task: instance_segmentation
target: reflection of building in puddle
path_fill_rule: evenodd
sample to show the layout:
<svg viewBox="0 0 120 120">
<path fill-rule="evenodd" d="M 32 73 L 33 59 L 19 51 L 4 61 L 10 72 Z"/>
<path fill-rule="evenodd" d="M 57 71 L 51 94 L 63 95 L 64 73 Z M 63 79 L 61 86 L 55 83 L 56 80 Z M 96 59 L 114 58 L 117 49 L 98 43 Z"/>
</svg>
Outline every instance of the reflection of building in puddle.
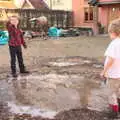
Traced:
<svg viewBox="0 0 120 120">
<path fill-rule="evenodd" d="M 16 98 L 16 100 L 21 101 L 22 104 L 27 104 L 30 102 L 26 99 L 25 94 L 26 94 L 27 80 L 25 79 L 20 79 L 22 80 L 17 80 L 12 82 L 13 84 L 13 92 Z"/>
<path fill-rule="evenodd" d="M 16 99 L 16 103 L 19 105 L 27 105 L 34 106 L 38 107 L 42 109 L 49 109 L 57 111 L 61 111 L 70 109 L 78 107 L 87 107 L 92 106 L 94 110 L 95 109 L 99 108 L 99 106 L 95 106 L 94 108 L 94 104 L 95 100 L 91 101 L 91 99 L 96 99 L 97 97 L 98 96 L 94 96 L 93 91 L 95 91 L 95 89 L 99 89 L 99 84 L 93 80 L 88 79 L 83 76 L 76 74 L 78 75 L 70 74 L 72 75 L 63 74 L 65 75 L 54 74 L 38 75 L 38 76 L 33 74 L 28 76 L 19 77 L 18 80 L 14 81 L 13 82 L 13 87 L 14 87 L 13 91 L 15 95 Z M 100 96 L 101 101 L 103 100 L 102 96 L 101 98 Z"/>
<path fill-rule="evenodd" d="M 83 80 L 83 77 L 80 78 L 79 76 L 75 75 L 63 75 L 51 74 L 47 74 L 49 75 L 29 76 L 23 77 L 23 80 L 21 76 L 17 81 L 13 81 L 13 87 L 14 87 L 13 91 L 16 97 L 16 103 L 21 105 L 32 105 L 45 109 L 58 110 L 58 111 L 67 109 L 74 108 L 80 105 L 80 97 L 76 89 L 72 88 L 72 85 L 75 84 L 80 83 L 81 80 Z"/>
<path fill-rule="evenodd" d="M 24 114 L 28 114 L 32 116 L 32 117 L 36 116 L 40 116 L 44 118 L 47 118 L 52 119 L 56 116 L 57 112 L 50 110 L 45 110 L 37 108 L 30 106 L 20 106 L 19 104 L 19 106 L 14 103 L 12 103 L 8 102 L 8 107 L 10 108 L 10 112 L 17 114 L 22 114 L 20 115 Z"/>
</svg>

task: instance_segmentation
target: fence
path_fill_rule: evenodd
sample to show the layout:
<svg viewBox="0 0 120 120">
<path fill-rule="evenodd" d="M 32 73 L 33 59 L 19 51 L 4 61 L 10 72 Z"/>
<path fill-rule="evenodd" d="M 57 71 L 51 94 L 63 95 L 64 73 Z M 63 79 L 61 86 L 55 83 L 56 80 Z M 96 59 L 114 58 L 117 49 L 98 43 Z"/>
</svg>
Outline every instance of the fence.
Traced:
<svg viewBox="0 0 120 120">
<path fill-rule="evenodd" d="M 20 25 L 22 29 L 27 30 L 36 30 L 36 31 L 40 29 L 40 25 L 39 25 L 35 23 L 33 23 L 33 24 L 28 21 L 31 19 L 31 18 L 43 16 L 43 15 L 47 17 L 49 26 L 57 25 L 58 26 L 63 28 L 72 27 L 73 23 L 72 14 L 73 13 L 69 11 L 65 11 L 51 10 L 44 10 L 28 9 L 7 9 L 5 10 L 7 14 L 18 14 L 20 17 L 21 23 Z"/>
</svg>

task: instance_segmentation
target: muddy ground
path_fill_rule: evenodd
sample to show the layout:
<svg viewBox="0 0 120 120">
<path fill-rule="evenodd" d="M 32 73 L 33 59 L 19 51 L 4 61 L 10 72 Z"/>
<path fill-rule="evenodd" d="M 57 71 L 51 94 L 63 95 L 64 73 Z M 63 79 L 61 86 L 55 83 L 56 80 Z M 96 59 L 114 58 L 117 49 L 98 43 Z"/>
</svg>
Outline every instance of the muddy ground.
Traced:
<svg viewBox="0 0 120 120">
<path fill-rule="evenodd" d="M 109 42 L 109 38 L 106 36 L 98 36 L 96 37 L 87 37 L 65 38 L 61 38 L 57 40 L 50 39 L 45 41 L 39 38 L 33 39 L 27 42 L 28 46 L 28 50 L 23 50 L 24 58 L 25 63 L 27 67 L 31 72 L 31 74 L 26 76 L 20 75 L 17 79 L 13 79 L 10 75 L 9 62 L 9 55 L 7 46 L 0 46 L 0 69 L 0 104 L 0 120 L 49 120 L 46 118 L 57 120 L 109 120 L 107 112 L 108 112 L 107 95 L 109 91 L 106 85 L 101 84 L 101 80 L 99 76 L 100 71 L 103 69 L 103 55 L 106 48 Z"/>
</svg>

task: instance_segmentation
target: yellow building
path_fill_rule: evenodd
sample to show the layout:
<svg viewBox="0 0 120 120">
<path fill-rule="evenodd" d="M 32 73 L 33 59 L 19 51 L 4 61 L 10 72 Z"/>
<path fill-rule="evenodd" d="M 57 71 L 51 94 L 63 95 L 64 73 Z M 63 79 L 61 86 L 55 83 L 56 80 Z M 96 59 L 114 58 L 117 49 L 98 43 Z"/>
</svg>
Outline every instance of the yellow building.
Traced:
<svg viewBox="0 0 120 120">
<path fill-rule="evenodd" d="M 14 0 L 0 0 L 0 8 L 17 8 L 13 1 Z"/>
<path fill-rule="evenodd" d="M 15 9 L 19 8 L 26 9 L 45 9 L 49 7 L 47 5 L 44 1 L 40 0 L 0 0 L 0 8 Z"/>
<path fill-rule="evenodd" d="M 23 9 L 49 9 L 46 3 L 39 0 L 0 0 L 0 21 L 5 21 L 9 18 L 7 17 L 13 15 L 13 13 L 6 13 L 5 9 L 20 9 L 18 8 Z M 14 13 L 14 15 L 18 15 L 16 14 Z"/>
</svg>

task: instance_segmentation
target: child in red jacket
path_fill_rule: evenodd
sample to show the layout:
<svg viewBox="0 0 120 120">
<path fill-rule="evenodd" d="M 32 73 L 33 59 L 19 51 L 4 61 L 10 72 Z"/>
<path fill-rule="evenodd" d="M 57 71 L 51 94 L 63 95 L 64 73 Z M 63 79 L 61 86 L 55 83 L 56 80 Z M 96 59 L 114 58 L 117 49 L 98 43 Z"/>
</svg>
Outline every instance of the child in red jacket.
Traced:
<svg viewBox="0 0 120 120">
<path fill-rule="evenodd" d="M 11 60 L 11 68 L 13 77 L 17 77 L 16 68 L 16 57 L 17 57 L 19 65 L 20 71 L 20 73 L 29 73 L 29 72 L 25 70 L 25 67 L 23 62 L 22 51 L 21 46 L 22 44 L 24 48 L 28 48 L 27 47 L 23 38 L 23 36 L 22 32 L 19 28 L 18 26 L 19 22 L 19 20 L 17 16 L 11 16 L 9 19 L 8 24 L 7 22 L 7 27 L 9 35 L 9 48 Z"/>
</svg>

